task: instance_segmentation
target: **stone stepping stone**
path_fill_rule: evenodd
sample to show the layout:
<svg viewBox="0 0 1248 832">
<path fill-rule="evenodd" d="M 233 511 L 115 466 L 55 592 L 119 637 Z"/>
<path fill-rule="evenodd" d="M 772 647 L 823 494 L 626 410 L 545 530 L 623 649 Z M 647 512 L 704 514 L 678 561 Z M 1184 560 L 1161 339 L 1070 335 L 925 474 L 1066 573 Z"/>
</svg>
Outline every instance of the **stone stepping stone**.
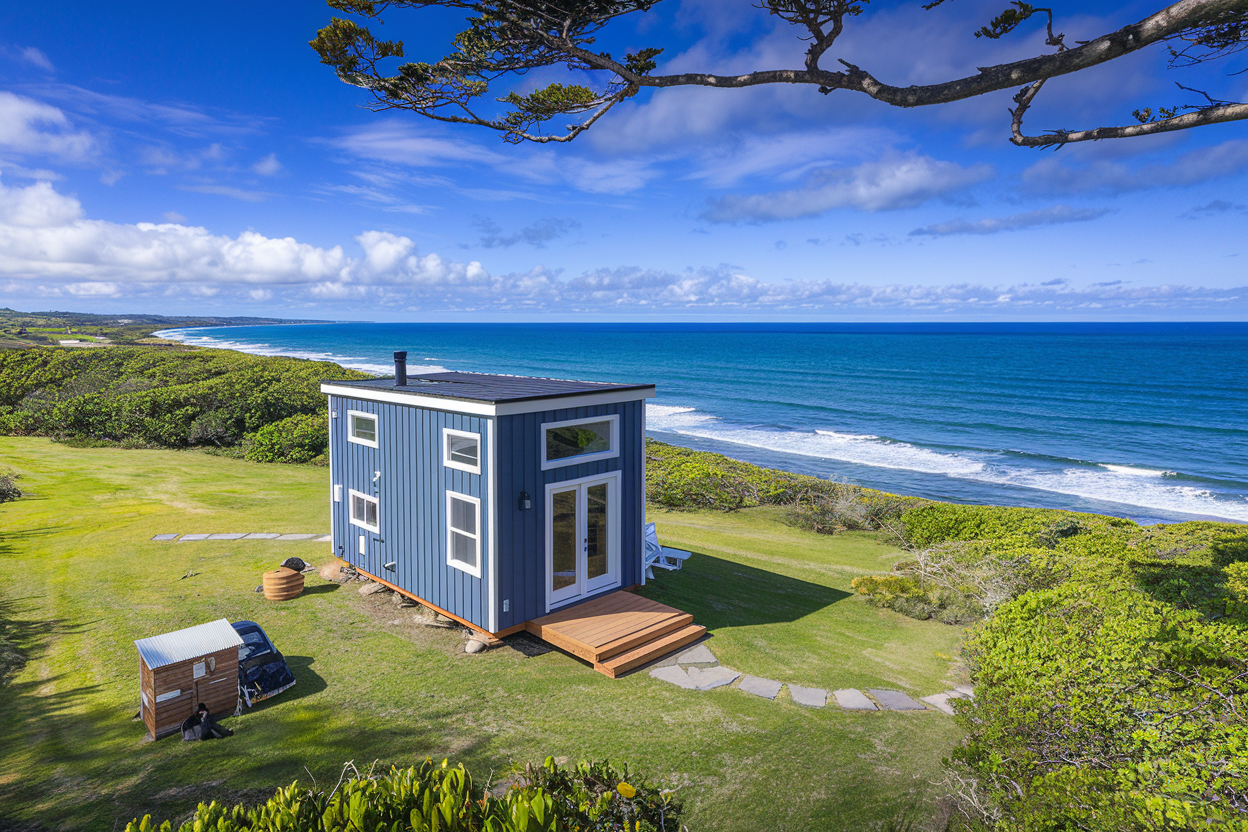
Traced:
<svg viewBox="0 0 1248 832">
<path fill-rule="evenodd" d="M 277 541 L 305 541 L 312 540 L 320 536 L 315 534 L 283 534 L 275 538 Z"/>
<path fill-rule="evenodd" d="M 949 715 L 954 715 L 954 710 L 948 701 L 953 698 L 962 698 L 954 691 L 952 697 L 950 692 L 945 692 L 931 695 L 926 697 L 921 697 L 921 701 Z"/>
<path fill-rule="evenodd" d="M 774 700 L 783 686 L 782 682 L 750 675 L 746 675 L 738 686 L 740 690 L 770 700 Z"/>
<path fill-rule="evenodd" d="M 332 542 L 332 535 L 322 535 L 317 537 L 313 538 L 314 542 Z"/>
<path fill-rule="evenodd" d="M 245 533 L 218 533 L 216 534 L 210 534 L 207 539 L 212 540 L 237 540 L 245 537 Z"/>
<path fill-rule="evenodd" d="M 698 690 L 705 691 L 731 684 L 742 675 L 739 672 L 723 666 L 718 666 L 706 669 L 694 667 L 688 669 L 687 674 Z"/>
<path fill-rule="evenodd" d="M 974 699 L 974 692 L 972 687 L 968 686 L 955 686 L 952 690 L 970 699 Z"/>
<path fill-rule="evenodd" d="M 877 689 L 868 689 L 867 692 L 877 700 L 884 709 L 896 711 L 919 710 L 926 710 L 924 706 L 900 691 Z"/>
<path fill-rule="evenodd" d="M 250 533 L 245 535 L 244 539 L 253 540 L 272 540 L 281 536 L 277 533 Z"/>
<path fill-rule="evenodd" d="M 176 534 L 159 534 L 152 537 L 151 540 L 156 541 L 172 541 L 178 538 L 179 535 L 175 533 Z"/>
<path fill-rule="evenodd" d="M 718 660 L 705 644 L 700 644 L 680 654 L 677 658 L 677 664 L 682 665 L 701 665 L 712 666 L 718 664 Z"/>
<path fill-rule="evenodd" d="M 698 686 L 683 669 L 677 666 L 669 666 L 656 668 L 650 671 L 650 676 L 657 679 L 674 684 L 683 689 L 690 690 L 696 690 Z"/>
<path fill-rule="evenodd" d="M 209 534 L 184 534 L 177 542 L 198 541 L 209 539 Z"/>
<path fill-rule="evenodd" d="M 842 709 L 853 710 L 874 711 L 878 710 L 878 706 L 859 690 L 853 689 L 834 690 L 832 695 L 836 702 Z"/>
<path fill-rule="evenodd" d="M 796 704 L 807 707 L 820 708 L 825 707 L 828 697 L 828 691 L 824 689 L 802 687 L 789 682 L 788 687 L 792 699 Z"/>
</svg>

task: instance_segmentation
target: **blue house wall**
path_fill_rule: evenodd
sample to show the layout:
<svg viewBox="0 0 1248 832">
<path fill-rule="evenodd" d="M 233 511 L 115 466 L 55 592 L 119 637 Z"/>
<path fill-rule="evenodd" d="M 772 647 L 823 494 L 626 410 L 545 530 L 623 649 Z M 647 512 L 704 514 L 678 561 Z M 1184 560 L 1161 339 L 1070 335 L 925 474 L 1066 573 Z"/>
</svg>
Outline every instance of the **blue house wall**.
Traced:
<svg viewBox="0 0 1248 832">
<path fill-rule="evenodd" d="M 620 471 L 620 552 L 621 587 L 627 587 L 642 583 L 642 528 L 644 521 L 644 400 L 635 400 L 621 403 L 545 411 L 497 417 L 495 488 L 497 505 L 497 629 L 503 630 L 546 615 L 546 536 L 545 485 L 616 471 Z M 619 414 L 619 456 L 613 458 L 542 470 L 541 447 L 542 423 Z M 526 511 L 518 508 L 521 491 L 530 494 L 532 507 Z M 507 601 L 508 611 L 502 611 L 503 601 Z"/>
<path fill-rule="evenodd" d="M 331 502 L 334 550 L 346 561 L 484 629 L 489 629 L 490 503 L 488 498 L 489 418 L 418 407 L 330 395 L 331 482 L 341 488 L 341 501 Z M 480 498 L 480 578 L 447 563 L 446 491 L 451 491 Z M 445 467 L 442 457 L 442 428 L 447 428 L 480 434 L 480 475 Z M 352 489 L 378 498 L 379 533 L 350 524 L 350 493 Z M 350 409 L 377 416 L 378 449 L 348 440 Z M 365 553 L 359 554 L 359 536 L 364 535 Z M 393 561 L 396 565 L 393 571 L 385 569 L 384 564 Z"/>
</svg>

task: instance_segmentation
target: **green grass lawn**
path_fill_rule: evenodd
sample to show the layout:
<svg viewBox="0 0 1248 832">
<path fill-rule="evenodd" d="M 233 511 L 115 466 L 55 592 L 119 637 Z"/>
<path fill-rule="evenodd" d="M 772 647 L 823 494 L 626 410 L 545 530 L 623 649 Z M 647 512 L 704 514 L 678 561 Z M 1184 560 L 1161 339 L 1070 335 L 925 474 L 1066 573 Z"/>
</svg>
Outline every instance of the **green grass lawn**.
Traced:
<svg viewBox="0 0 1248 832">
<path fill-rule="evenodd" d="M 271 604 L 254 592 L 263 571 L 291 554 L 319 563 L 330 555 L 324 544 L 249 542 L 155 543 L 158 533 L 247 531 L 328 532 L 327 469 L 256 464 L 191 452 L 69 448 L 44 439 L 0 438 L 0 470 L 16 470 L 29 497 L 0 507 L 0 618 L 9 624 L 4 636 L 24 649 L 28 661 L 6 686 L 7 718 L 0 736 L 0 828 L 111 829 L 137 815 L 181 818 L 201 799 L 255 799 L 295 779 L 333 784 L 344 761 L 408 764 L 427 756 L 462 759 L 480 780 L 545 755 L 623 761 L 684 799 L 691 830 L 871 830 L 908 809 L 927 810 L 938 794 L 930 784 L 960 733 L 949 718 L 935 713 L 860 714 L 799 708 L 785 697 L 773 703 L 731 689 L 702 693 L 681 690 L 638 673 L 613 681 L 559 652 L 528 658 L 507 646 L 475 657 L 463 654 L 461 633 L 412 626 L 409 612 L 310 576 L 308 593 L 290 603 Z M 852 577 L 887 568 L 900 554 L 871 535 L 818 536 L 784 526 L 774 511 L 754 508 L 734 515 L 656 512 L 661 541 L 696 552 L 681 572 L 660 574 L 644 594 L 693 613 L 714 634 L 708 644 L 725 664 L 758 675 L 820 687 L 898 687 L 920 696 L 954 684 L 958 630 L 873 608 L 850 593 Z M 288 658 L 299 684 L 227 724 L 238 733 L 222 742 L 187 744 L 172 738 L 145 744 L 137 712 L 138 658 L 132 640 L 222 617 L 258 620 Z"/>
</svg>

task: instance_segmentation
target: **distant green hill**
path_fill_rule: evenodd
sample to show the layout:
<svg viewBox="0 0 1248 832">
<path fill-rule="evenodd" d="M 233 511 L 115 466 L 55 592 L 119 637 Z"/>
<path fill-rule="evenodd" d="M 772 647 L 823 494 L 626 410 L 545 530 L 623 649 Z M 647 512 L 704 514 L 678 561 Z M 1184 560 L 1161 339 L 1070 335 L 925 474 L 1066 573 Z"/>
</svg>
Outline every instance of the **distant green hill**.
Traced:
<svg viewBox="0 0 1248 832">
<path fill-rule="evenodd" d="M 234 317 L 208 316 L 170 316 L 132 313 L 111 315 L 62 311 L 24 312 L 0 307 L 0 348 L 18 348 L 56 343 L 56 336 L 85 336 L 102 339 L 107 343 L 120 344 L 132 344 L 150 338 L 154 331 L 176 327 L 267 325 L 290 323 L 323 323 L 327 321 L 238 316 Z"/>
</svg>

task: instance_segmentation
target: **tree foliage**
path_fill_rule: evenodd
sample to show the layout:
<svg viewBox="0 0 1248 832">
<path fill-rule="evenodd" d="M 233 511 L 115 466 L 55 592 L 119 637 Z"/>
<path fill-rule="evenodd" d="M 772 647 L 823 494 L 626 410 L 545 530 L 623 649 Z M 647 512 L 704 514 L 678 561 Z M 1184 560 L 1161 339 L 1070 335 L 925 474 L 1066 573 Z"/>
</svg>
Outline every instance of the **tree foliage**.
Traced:
<svg viewBox="0 0 1248 832">
<path fill-rule="evenodd" d="M 922 86 L 893 86 L 879 80 L 868 70 L 838 58 L 839 68 L 829 68 L 823 60 L 870 0 L 759 0 L 757 6 L 792 26 L 796 37 L 808 43 L 802 67 L 767 68 L 736 75 L 699 71 L 665 74 L 658 71 L 665 47 L 657 43 L 617 57 L 595 45 L 602 31 L 622 17 L 650 11 L 659 0 L 328 0 L 330 7 L 365 20 L 365 24 L 335 17 L 310 44 L 342 80 L 372 94 L 374 109 L 405 109 L 435 120 L 482 126 L 499 132 L 506 141 L 565 142 L 576 138 L 616 105 L 643 90 L 692 86 L 731 89 L 773 84 L 807 84 L 825 95 L 846 89 L 888 104 L 905 108 L 944 104 L 1010 88 L 1018 90 L 1011 116 L 1012 143 L 1028 147 L 1058 147 L 1071 142 L 1140 136 L 1248 118 L 1248 104 L 1223 100 L 1180 86 L 1205 98 L 1197 103 L 1135 110 L 1135 124 L 1025 135 L 1023 118 L 1049 79 L 1081 72 L 1154 46 L 1167 48 L 1171 66 L 1187 66 L 1227 58 L 1248 46 L 1248 0 L 1180 0 L 1124 28 L 1068 43 L 1065 34 L 1055 31 L 1054 11 L 1016 0 L 974 34 L 976 38 L 999 39 L 1028 29 L 1034 18 L 1044 21 L 1046 53 L 1022 60 L 980 68 L 975 75 Z M 453 39 L 452 51 L 441 57 L 407 63 L 403 41 L 379 39 L 371 29 L 387 15 L 435 7 L 467 11 L 467 27 Z M 499 97 L 499 87 L 520 84 L 527 72 L 552 68 L 592 79 L 591 84 L 553 82 L 525 93 L 511 88 Z M 546 126 L 555 119 L 572 119 L 563 129 Z M 934 0 L 923 7 L 932 11 L 948 0 Z M 502 112 L 489 100 L 493 92 Z"/>
</svg>

